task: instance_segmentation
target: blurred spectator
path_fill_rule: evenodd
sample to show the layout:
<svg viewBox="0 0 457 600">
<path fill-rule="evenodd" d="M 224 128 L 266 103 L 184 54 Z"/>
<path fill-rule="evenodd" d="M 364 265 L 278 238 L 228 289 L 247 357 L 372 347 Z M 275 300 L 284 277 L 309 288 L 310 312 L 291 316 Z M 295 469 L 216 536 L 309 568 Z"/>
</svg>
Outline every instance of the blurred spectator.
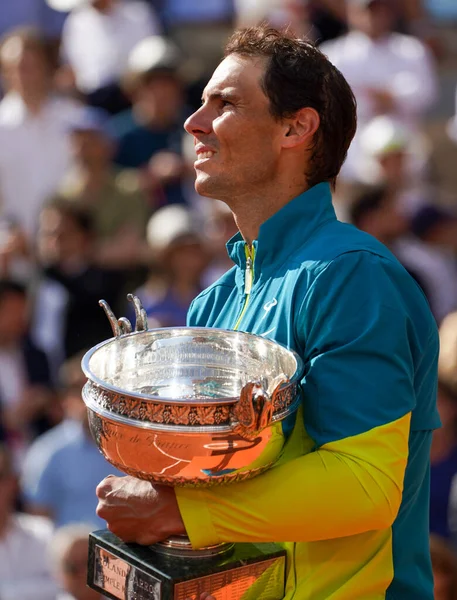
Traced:
<svg viewBox="0 0 457 600">
<path fill-rule="evenodd" d="M 102 528 L 106 526 L 105 522 L 96 515 L 97 500 L 95 490 L 99 482 L 110 474 L 121 474 L 106 461 L 97 448 L 89 431 L 87 410 L 81 396 L 81 390 L 86 380 L 81 369 L 81 355 L 77 355 L 65 363 L 62 369 L 62 398 L 64 417 L 63 422 L 44 434 L 34 442 L 29 451 L 24 466 L 22 484 L 26 505 L 29 512 L 50 517 L 58 527 L 71 523 L 89 523 L 96 527 Z"/>
<path fill-rule="evenodd" d="M 457 215 L 450 211 L 438 206 L 430 205 L 424 205 L 412 216 L 412 230 L 415 235 L 430 246 L 434 246 L 450 254 L 457 261 Z"/>
<path fill-rule="evenodd" d="M 438 536 L 430 535 L 430 545 L 432 564 L 434 579 L 434 600 L 457 600 L 457 560 L 455 554 L 445 541 Z"/>
<path fill-rule="evenodd" d="M 147 229 L 147 235 L 155 265 L 147 282 L 136 293 L 140 298 L 149 317 L 153 318 L 157 325 L 163 327 L 185 325 L 188 308 L 191 302 L 202 289 L 202 277 L 208 262 L 208 258 L 202 237 L 189 209 L 178 205 L 160 208 L 150 219 Z"/>
<path fill-rule="evenodd" d="M 183 202 L 182 180 L 185 170 L 182 156 L 183 124 L 186 114 L 183 89 L 179 73 L 180 57 L 176 47 L 163 37 L 153 36 L 139 43 L 130 54 L 127 71 L 124 75 L 124 87 L 133 104 L 132 108 L 118 115 L 112 120 L 111 129 L 118 145 L 114 162 L 123 167 L 144 168 L 145 187 L 149 190 L 152 205 Z"/>
<path fill-rule="evenodd" d="M 457 493 L 457 398 L 455 392 L 443 382 L 440 382 L 438 393 L 438 407 L 442 424 L 442 427 L 434 432 L 431 454 L 432 465 L 431 470 L 430 524 L 430 531 L 452 542 L 451 518 L 456 519 L 457 515 L 451 515 L 452 503 L 451 493 Z"/>
<path fill-rule="evenodd" d="M 386 115 L 381 115 L 371 120 L 359 133 L 361 155 L 358 161 L 354 172 L 358 181 L 369 184 L 386 184 L 397 196 L 400 208 L 409 216 L 426 202 L 424 195 L 432 193 L 424 183 L 424 177 L 428 156 L 427 143 L 418 136 L 412 136 L 409 130 L 398 120 Z"/>
<path fill-rule="evenodd" d="M 418 239 L 409 234 L 409 223 L 399 209 L 398 201 L 394 193 L 386 186 L 363 187 L 355 193 L 355 198 L 350 209 L 351 222 L 361 229 L 377 238 L 389 248 L 421 286 L 429 301 L 432 311 L 439 322 L 451 311 L 457 307 L 457 273 L 455 263 L 437 249 L 429 247 Z"/>
<path fill-rule="evenodd" d="M 62 45 L 63 60 L 73 72 L 77 88 L 84 94 L 91 105 L 103 108 L 109 112 L 115 113 L 127 107 L 128 103 L 118 84 L 119 80 L 125 69 L 129 53 L 140 40 L 159 32 L 159 24 L 151 7 L 141 0 L 78 0 L 63 26 Z"/>
<path fill-rule="evenodd" d="M 10 280 L 0 280 L 0 398 L 1 416 L 5 427 L 7 440 L 13 452 L 15 461 L 20 463 L 30 441 L 39 433 L 49 427 L 49 416 L 51 412 L 54 395 L 51 389 L 50 372 L 45 354 L 34 345 L 29 336 L 27 293 L 23 286 Z"/>
<path fill-rule="evenodd" d="M 0 195 L 2 202 L 2 215 L 12 220 L 26 235 L 29 243 L 35 230 L 38 214 L 46 198 L 53 194 L 70 160 L 70 146 L 66 130 L 68 121 L 73 118 L 80 108 L 74 101 L 54 97 L 51 92 L 52 68 L 45 43 L 38 33 L 31 30 L 19 30 L 11 33 L 2 44 L 0 50 L 0 65 L 3 80 L 7 93 L 0 103 Z"/>
<path fill-rule="evenodd" d="M 51 554 L 58 579 L 63 589 L 62 593 L 58 594 L 57 600 L 99 600 L 104 597 L 87 586 L 88 542 L 89 533 L 93 530 L 90 526 L 83 524 L 73 524 L 64 526 L 57 530 L 51 544 Z"/>
<path fill-rule="evenodd" d="M 52 577 L 48 556 L 49 543 L 52 536 L 52 525 L 46 518 L 17 513 L 14 509 L 17 492 L 17 479 L 13 472 L 12 461 L 5 446 L 0 446 L 0 599 L 5 600 L 52 600 L 56 597 L 57 587 Z"/>
<path fill-rule="evenodd" d="M 348 19 L 350 32 L 338 39 L 322 44 L 321 49 L 341 71 L 351 85 L 357 100 L 358 108 L 359 131 L 376 115 L 387 114 L 394 117 L 413 133 L 418 132 L 421 117 L 437 98 L 437 87 L 434 66 L 429 52 L 423 43 L 414 37 L 400 34 L 393 31 L 397 16 L 397 4 L 392 0 L 348 0 Z M 354 177 L 354 170 L 361 155 L 359 135 L 355 135 L 342 176 L 350 179 Z"/>
<path fill-rule="evenodd" d="M 136 267 L 143 260 L 145 249 L 145 228 L 149 212 L 144 194 L 141 192 L 138 174 L 132 170 L 121 170 L 113 168 L 111 161 L 115 151 L 115 143 L 107 129 L 107 115 L 100 109 L 87 107 L 70 126 L 74 165 L 64 178 L 62 185 L 58 191 L 58 196 L 92 215 L 96 247 L 95 258 L 98 265 L 116 268 Z"/>
<path fill-rule="evenodd" d="M 234 21 L 234 0 L 178 0 L 161 0 L 162 8 L 162 15 L 168 34 L 181 50 L 183 55 L 188 61 L 185 69 L 193 71 L 194 78 L 204 78 L 212 72 L 222 57 L 223 49 L 227 40 L 233 29 Z"/>
<path fill-rule="evenodd" d="M 33 320 L 33 337 L 47 353 L 55 374 L 65 359 L 112 336 L 111 329 L 98 304 L 100 298 L 105 298 L 116 311 L 118 307 L 119 295 L 123 290 L 123 274 L 118 271 L 105 269 L 95 264 L 95 250 L 94 227 L 90 214 L 78 207 L 65 202 L 57 202 L 46 207 L 41 213 L 38 237 L 38 253 L 41 264 L 41 274 L 35 285 L 35 300 Z"/>
</svg>

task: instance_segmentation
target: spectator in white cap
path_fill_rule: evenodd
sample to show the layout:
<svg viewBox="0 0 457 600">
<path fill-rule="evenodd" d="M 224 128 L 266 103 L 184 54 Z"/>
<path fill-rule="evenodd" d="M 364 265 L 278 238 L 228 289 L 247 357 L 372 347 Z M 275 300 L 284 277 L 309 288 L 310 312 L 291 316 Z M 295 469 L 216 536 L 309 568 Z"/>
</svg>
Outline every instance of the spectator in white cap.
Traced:
<svg viewBox="0 0 457 600">
<path fill-rule="evenodd" d="M 435 100 L 437 95 L 437 86 L 435 70 L 431 55 L 423 43 L 414 37 L 393 32 L 398 14 L 398 4 L 392 0 L 348 0 L 348 11 L 349 33 L 335 40 L 322 44 L 321 49 L 344 75 L 351 86 L 357 99 L 359 131 L 374 117 L 386 114 L 396 119 L 414 134 L 419 130 L 422 117 Z M 348 159 L 341 174 L 348 179 L 354 178 L 354 170 L 361 155 L 360 138 L 357 134 L 348 153 Z"/>
<path fill-rule="evenodd" d="M 184 132 L 182 125 L 188 113 L 184 101 L 183 85 L 180 72 L 181 56 L 175 45 L 162 36 L 151 36 L 138 44 L 131 52 L 123 79 L 123 87 L 132 102 L 132 107 L 113 118 L 111 128 L 118 145 L 115 162 L 123 167 L 144 169 L 145 183 L 150 193 L 151 200 L 157 205 L 184 202 L 183 181 L 185 173 L 185 165 L 182 155 L 182 143 Z"/>
<path fill-rule="evenodd" d="M 77 89 L 87 96 L 89 103 L 115 113 L 129 105 L 118 86 L 119 80 L 126 66 L 129 53 L 138 42 L 150 35 L 158 33 L 160 28 L 158 21 L 150 6 L 141 0 L 126 1 L 122 0 L 47 0 L 54 8 L 71 11 L 65 22 L 62 35 L 62 47 L 63 61 L 73 73 Z"/>
<path fill-rule="evenodd" d="M 185 326 L 188 309 L 192 300 L 203 289 L 202 280 L 204 271 L 208 264 L 208 257 L 203 239 L 199 231 L 199 227 L 190 210 L 181 205 L 171 205 L 158 210 L 150 219 L 147 228 L 147 237 L 153 260 L 153 266 L 148 281 L 136 293 L 140 298 L 148 314 L 157 326 Z"/>
<path fill-rule="evenodd" d="M 429 190 L 424 181 L 429 153 L 429 148 L 426 140 L 422 136 L 412 135 L 411 131 L 399 119 L 386 115 L 381 115 L 371 120 L 366 126 L 361 128 L 359 134 L 360 147 L 361 153 L 354 170 L 356 179 L 361 183 L 374 184 L 386 184 L 397 197 L 400 208 L 408 215 L 412 214 L 426 202 L 425 197 L 429 195 Z"/>
</svg>

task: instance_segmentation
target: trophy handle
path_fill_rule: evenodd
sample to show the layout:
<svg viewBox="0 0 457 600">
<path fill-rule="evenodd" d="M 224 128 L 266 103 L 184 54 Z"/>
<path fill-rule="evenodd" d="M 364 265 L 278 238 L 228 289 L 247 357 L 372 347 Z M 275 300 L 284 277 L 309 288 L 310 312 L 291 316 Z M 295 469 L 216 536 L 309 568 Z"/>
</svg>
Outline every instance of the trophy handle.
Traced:
<svg viewBox="0 0 457 600">
<path fill-rule="evenodd" d="M 119 337 L 128 334 L 132 333 L 132 324 L 125 316 L 117 319 L 108 303 L 103 299 L 99 301 L 99 305 L 104 309 L 110 323 L 115 337 Z M 135 331 L 148 331 L 148 325 L 147 314 L 141 303 L 140 299 L 132 294 L 128 294 L 127 299 L 133 303 L 136 317 Z"/>
<path fill-rule="evenodd" d="M 232 423 L 233 431 L 245 439 L 251 441 L 255 439 L 263 429 L 269 426 L 272 422 L 274 407 L 272 400 L 259 383 L 250 382 L 244 386 L 240 393 L 240 397 L 233 410 L 233 419 Z"/>
</svg>

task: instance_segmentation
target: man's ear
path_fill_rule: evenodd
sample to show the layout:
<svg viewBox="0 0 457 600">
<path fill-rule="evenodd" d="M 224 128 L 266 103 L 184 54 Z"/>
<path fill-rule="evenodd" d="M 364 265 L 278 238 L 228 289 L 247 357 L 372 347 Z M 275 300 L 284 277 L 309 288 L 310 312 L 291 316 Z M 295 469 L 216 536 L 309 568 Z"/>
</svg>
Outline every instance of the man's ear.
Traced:
<svg viewBox="0 0 457 600">
<path fill-rule="evenodd" d="M 293 117 L 284 120 L 284 132 L 282 142 L 282 148 L 293 148 L 300 145 L 305 144 L 311 141 L 320 124 L 320 119 L 319 115 L 315 109 L 307 107 L 296 112 Z"/>
</svg>

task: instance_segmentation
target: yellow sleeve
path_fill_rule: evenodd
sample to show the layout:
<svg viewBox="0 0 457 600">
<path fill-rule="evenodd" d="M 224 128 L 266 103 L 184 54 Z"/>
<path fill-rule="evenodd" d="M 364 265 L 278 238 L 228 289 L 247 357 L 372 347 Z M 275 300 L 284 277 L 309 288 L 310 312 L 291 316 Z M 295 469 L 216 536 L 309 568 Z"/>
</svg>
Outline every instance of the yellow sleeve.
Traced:
<svg viewBox="0 0 457 600">
<path fill-rule="evenodd" d="M 398 512 L 401 502 L 404 476 L 408 455 L 408 446 L 411 412 L 399 419 L 354 436 L 325 444 L 315 451 L 279 464 L 263 474 L 248 481 L 202 489 L 176 488 L 176 495 L 183 520 L 190 539 L 195 548 L 220 542 L 305 542 L 337 538 L 390 527 Z"/>
</svg>

